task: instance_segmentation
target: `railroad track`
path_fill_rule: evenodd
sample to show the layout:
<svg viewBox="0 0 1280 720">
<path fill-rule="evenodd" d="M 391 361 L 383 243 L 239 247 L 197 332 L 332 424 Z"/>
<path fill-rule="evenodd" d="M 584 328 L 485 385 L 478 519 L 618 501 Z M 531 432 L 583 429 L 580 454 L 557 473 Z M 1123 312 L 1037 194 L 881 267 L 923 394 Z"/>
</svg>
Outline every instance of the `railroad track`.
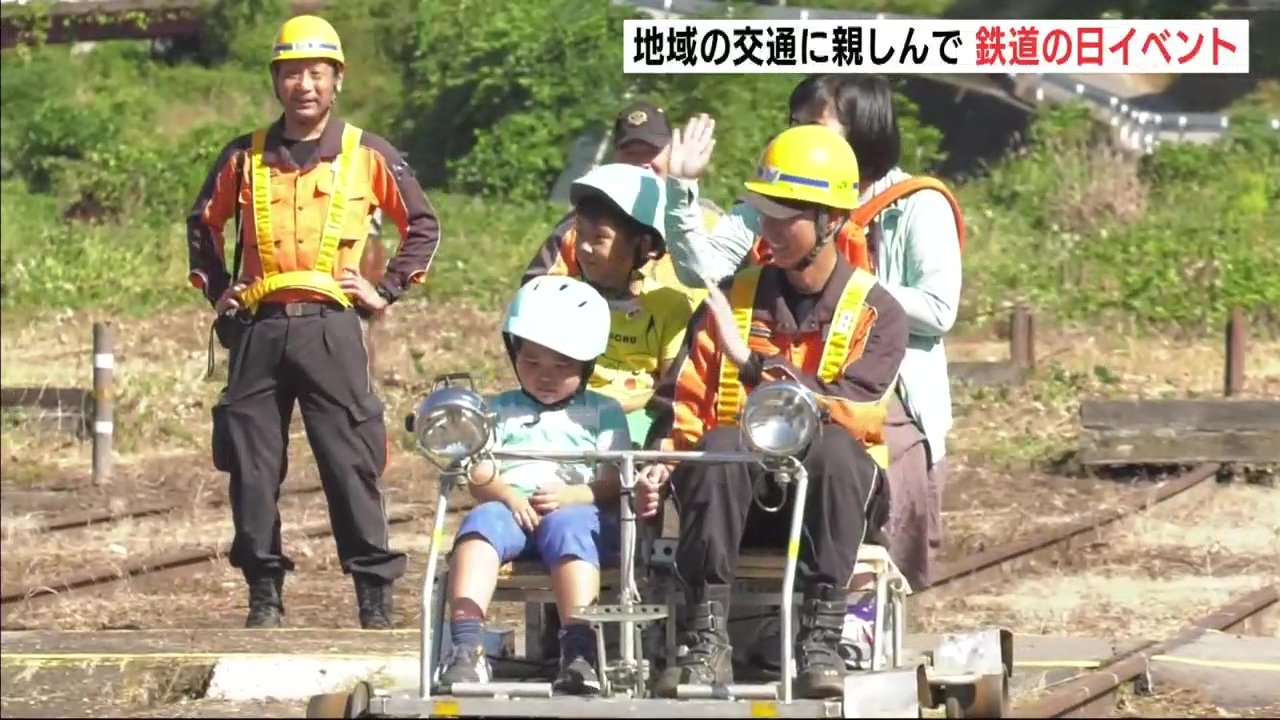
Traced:
<svg viewBox="0 0 1280 720">
<path fill-rule="evenodd" d="M 153 502 L 122 509 L 99 508 L 64 512 L 44 520 L 34 527 L 34 532 L 38 534 L 55 533 L 125 520 L 164 515 L 190 508 L 190 502 Z M 281 490 L 281 498 L 287 497 L 313 494 L 323 489 L 319 482 Z M 228 505 L 229 499 L 220 496 L 201 506 L 207 508 L 214 508 Z"/>
<path fill-rule="evenodd" d="M 162 552 L 123 564 L 103 564 L 82 568 L 59 577 L 25 583 L 18 587 L 4 590 L 0 595 L 0 605 L 6 614 L 19 606 L 48 601 L 69 595 L 104 589 L 138 577 L 154 577 L 174 573 L 189 572 L 199 566 L 225 557 L 230 551 L 231 542 L 225 541 L 214 546 L 195 547 Z M 415 507 L 388 510 L 388 523 L 392 526 L 404 524 L 423 518 L 423 514 Z M 306 540 L 332 536 L 332 529 L 327 521 L 306 526 L 296 532 Z"/>
<path fill-rule="evenodd" d="M 961 594 L 978 587 L 988 586 L 1030 566 L 1064 557 L 1077 548 L 1100 542 L 1108 530 L 1118 522 L 1175 499 L 1183 501 L 1196 501 L 1215 488 L 1217 475 L 1222 466 L 1216 463 L 1206 463 L 1198 466 L 1186 473 L 1164 482 L 1147 498 L 1132 500 L 1120 506 L 1097 511 L 1064 526 L 1050 529 L 1027 538 L 1002 545 L 941 566 L 931 586 L 914 594 Z"/>
<path fill-rule="evenodd" d="M 1229 631 L 1246 625 L 1251 619 L 1280 605 L 1280 584 L 1272 584 L 1238 597 L 1225 605 L 1193 622 L 1177 634 L 1162 640 L 1149 643 L 1135 650 L 1112 657 L 1099 668 L 1054 687 L 1031 702 L 1014 709 L 1011 717 L 1028 718 L 1098 717 L 1114 708 L 1116 693 L 1127 683 L 1144 679 L 1151 661 L 1162 655 L 1167 655 L 1198 640 L 1204 634 L 1216 631 Z"/>
<path fill-rule="evenodd" d="M 917 594 L 963 593 L 978 587 L 992 584 L 1035 563 L 1050 561 L 1080 545 L 1099 541 L 1109 526 L 1174 498 L 1185 498 L 1212 489 L 1219 464 L 1206 464 L 1164 483 L 1148 498 L 1096 513 L 1064 527 L 997 547 L 943 567 L 933 585 Z M 48 601 L 70 594 L 98 590 L 139 577 L 188 572 L 195 567 L 224 557 L 230 551 L 230 542 L 224 542 L 217 545 L 162 552 L 126 563 L 85 567 L 58 577 L 28 582 L 0 593 L 0 604 L 6 612 L 20 605 Z M 160 514 L 177 508 L 172 505 L 139 508 L 115 514 L 105 513 L 92 514 L 78 513 L 81 517 L 63 516 L 47 522 L 48 533 L 96 522 L 107 522 L 126 517 Z M 333 534 L 326 522 L 301 528 L 300 534 L 309 540 Z M 389 512 L 390 525 L 405 524 L 422 515 L 406 508 Z M 297 487 L 291 494 L 315 492 L 319 485 Z"/>
</svg>

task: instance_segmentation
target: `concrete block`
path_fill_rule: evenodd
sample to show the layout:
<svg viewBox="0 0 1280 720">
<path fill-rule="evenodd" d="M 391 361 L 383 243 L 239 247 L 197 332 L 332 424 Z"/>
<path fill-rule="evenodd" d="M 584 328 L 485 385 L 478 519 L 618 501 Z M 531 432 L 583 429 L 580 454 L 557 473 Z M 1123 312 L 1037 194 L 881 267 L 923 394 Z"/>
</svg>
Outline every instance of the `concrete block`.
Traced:
<svg viewBox="0 0 1280 720">
<path fill-rule="evenodd" d="M 264 655 L 231 657 L 220 660 L 215 666 L 204 698 L 234 701 L 257 700 L 305 700 L 316 694 L 348 691 L 357 681 L 368 680 L 379 686 L 416 684 L 418 675 L 418 656 L 380 657 L 355 657 Z"/>
<path fill-rule="evenodd" d="M 1192 643 L 1175 649 L 1169 653 L 1152 657 L 1149 674 L 1155 687 L 1170 686 L 1200 691 L 1208 701 L 1228 710 L 1243 710 L 1280 705 L 1280 638 L 1216 633 L 1208 633 Z"/>
<path fill-rule="evenodd" d="M 238 655 L 222 658 L 216 663 L 205 698 L 221 700 L 266 700 L 307 699 L 316 694 L 347 691 L 358 681 L 369 680 L 379 687 L 416 687 L 419 682 L 419 656 L 415 654 L 351 656 L 329 655 L 275 655 Z M 511 657 L 513 651 L 514 633 L 509 630 L 485 632 L 486 651 L 491 659 Z M 446 634 L 445 653 L 449 646 Z"/>
</svg>

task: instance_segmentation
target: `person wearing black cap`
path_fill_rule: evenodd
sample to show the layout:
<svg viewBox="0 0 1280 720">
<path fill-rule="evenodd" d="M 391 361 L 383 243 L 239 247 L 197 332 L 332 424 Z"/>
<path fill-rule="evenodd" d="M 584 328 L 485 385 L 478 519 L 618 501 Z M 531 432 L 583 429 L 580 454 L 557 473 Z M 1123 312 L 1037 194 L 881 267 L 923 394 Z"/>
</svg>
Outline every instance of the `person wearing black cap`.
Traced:
<svg viewBox="0 0 1280 720">
<path fill-rule="evenodd" d="M 623 109 L 614 120 L 613 134 L 616 162 L 652 167 L 661 176 L 667 176 L 672 136 L 672 127 L 662 109 L 648 102 L 636 102 Z"/>
</svg>

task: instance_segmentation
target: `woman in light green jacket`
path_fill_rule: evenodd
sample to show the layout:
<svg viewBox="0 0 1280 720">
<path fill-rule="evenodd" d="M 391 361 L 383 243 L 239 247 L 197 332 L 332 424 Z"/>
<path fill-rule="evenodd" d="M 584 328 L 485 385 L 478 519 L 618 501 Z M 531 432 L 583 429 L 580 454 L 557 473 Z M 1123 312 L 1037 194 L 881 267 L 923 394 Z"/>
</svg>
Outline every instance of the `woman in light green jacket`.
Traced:
<svg viewBox="0 0 1280 720">
<path fill-rule="evenodd" d="M 946 473 L 946 438 L 953 422 L 944 336 L 955 322 L 961 287 L 960 222 L 947 197 L 929 188 L 906 196 L 880 213 L 868 231 L 869 251 L 879 280 L 903 306 L 909 318 L 910 337 L 885 432 L 891 456 L 889 479 L 892 510 L 887 532 L 891 554 L 915 590 L 928 586 L 932 554 L 941 543 L 941 502 Z M 698 210 L 698 178 L 707 166 L 714 143 L 714 120 L 704 115 L 691 119 L 682 134 L 678 130 L 673 143 L 667 224 L 668 246 L 680 281 L 699 288 L 703 277 L 718 281 L 743 267 L 759 234 L 760 218 L 746 203 L 738 203 L 709 233 Z M 808 77 L 791 93 L 789 123 L 822 123 L 844 133 L 858 156 L 863 202 L 911 175 L 898 168 L 901 140 L 890 86 L 884 78 L 859 75 L 823 75 Z"/>
</svg>

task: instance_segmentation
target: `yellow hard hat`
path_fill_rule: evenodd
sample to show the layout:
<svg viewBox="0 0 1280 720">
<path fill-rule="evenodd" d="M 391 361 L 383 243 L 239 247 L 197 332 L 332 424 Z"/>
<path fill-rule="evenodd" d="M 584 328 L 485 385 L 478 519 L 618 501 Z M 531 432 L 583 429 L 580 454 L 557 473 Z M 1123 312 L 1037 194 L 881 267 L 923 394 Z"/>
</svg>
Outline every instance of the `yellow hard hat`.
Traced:
<svg viewBox="0 0 1280 720">
<path fill-rule="evenodd" d="M 848 210 L 857 207 L 859 196 L 859 175 L 856 155 L 844 137 L 837 132 L 823 125 L 807 124 L 791 127 L 777 135 L 765 149 L 753 178 L 743 184 L 753 194 L 767 198 L 804 202 Z M 778 216 L 798 214 L 798 209 L 786 214 L 778 205 Z M 763 204 L 753 201 L 752 205 L 777 205 L 766 200 Z"/>
<path fill-rule="evenodd" d="M 311 15 L 300 15 L 289 19 L 281 27 L 276 37 L 272 52 L 271 62 L 296 59 L 326 59 L 335 61 L 340 65 L 346 65 L 339 35 L 329 22 L 317 16 Z"/>
</svg>

